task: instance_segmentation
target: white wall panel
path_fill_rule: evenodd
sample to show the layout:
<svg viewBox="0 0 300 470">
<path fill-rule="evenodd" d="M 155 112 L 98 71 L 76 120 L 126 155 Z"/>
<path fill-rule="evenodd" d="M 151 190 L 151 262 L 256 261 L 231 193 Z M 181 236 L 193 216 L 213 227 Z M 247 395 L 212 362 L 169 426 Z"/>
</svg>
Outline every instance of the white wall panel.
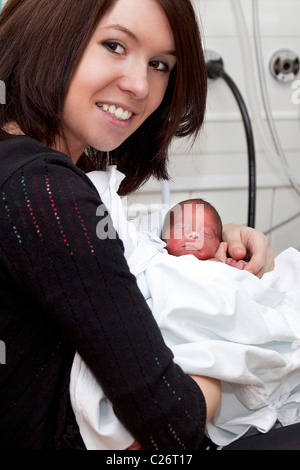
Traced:
<svg viewBox="0 0 300 470">
<path fill-rule="evenodd" d="M 272 246 L 276 246 L 276 252 L 280 252 L 290 246 L 300 249 L 300 238 L 299 236 L 300 218 L 299 196 L 296 196 L 294 192 L 286 188 L 277 188 L 275 192 L 274 211 L 272 224 L 276 226 L 280 224 L 284 221 L 298 214 L 299 216 L 293 220 L 274 231 L 270 237 Z"/>
<path fill-rule="evenodd" d="M 246 223 L 247 218 L 248 182 L 248 157 L 244 130 L 237 104 L 231 91 L 222 79 L 209 82 L 209 89 L 206 121 L 202 131 L 194 146 L 190 148 L 187 142 L 174 142 L 170 151 L 171 191 L 171 203 L 176 202 L 184 195 L 200 193 L 217 206 L 225 222 Z M 217 51 L 223 58 L 226 72 L 234 81 L 242 94 L 252 120 L 256 148 L 257 170 L 257 187 L 256 228 L 265 231 L 300 210 L 300 196 L 291 188 L 289 180 L 274 155 L 274 147 L 270 136 L 263 104 L 255 53 L 252 14 L 252 0 L 234 0 L 240 3 L 245 15 L 250 46 L 245 52 L 244 43 L 239 34 L 239 29 L 230 0 L 196 0 L 201 20 L 201 26 L 204 33 L 203 43 L 206 49 Z M 292 103 L 293 92 L 292 83 L 280 83 L 271 76 L 269 65 L 272 55 L 280 49 L 291 49 L 300 56 L 300 0 L 258 0 L 259 22 L 264 72 L 271 111 L 284 154 L 294 173 L 300 172 L 300 132 L 299 105 Z M 300 217 L 287 226 L 277 230 L 270 235 L 270 241 L 276 254 L 288 246 L 299 246 Z M 159 184 L 151 180 L 135 197 L 138 201 L 149 201 L 150 196 L 158 203 L 161 196 Z M 247 64 L 252 63 L 250 74 Z M 264 144 L 267 136 L 268 147 Z"/>
</svg>

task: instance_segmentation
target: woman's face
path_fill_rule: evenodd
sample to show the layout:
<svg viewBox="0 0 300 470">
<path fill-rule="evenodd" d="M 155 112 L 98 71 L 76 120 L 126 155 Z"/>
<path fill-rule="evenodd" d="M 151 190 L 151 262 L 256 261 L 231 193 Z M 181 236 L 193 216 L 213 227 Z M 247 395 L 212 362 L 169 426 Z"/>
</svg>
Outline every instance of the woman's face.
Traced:
<svg viewBox="0 0 300 470">
<path fill-rule="evenodd" d="M 161 104 L 168 85 L 170 73 L 176 62 L 174 39 L 170 25 L 164 12 L 156 0 L 117 0 L 113 8 L 102 17 L 85 51 L 68 89 L 62 115 L 63 132 L 68 144 L 67 150 L 62 142 L 58 145 L 59 149 L 69 154 L 75 162 L 88 145 L 103 151 L 110 151 L 121 145 Z"/>
</svg>

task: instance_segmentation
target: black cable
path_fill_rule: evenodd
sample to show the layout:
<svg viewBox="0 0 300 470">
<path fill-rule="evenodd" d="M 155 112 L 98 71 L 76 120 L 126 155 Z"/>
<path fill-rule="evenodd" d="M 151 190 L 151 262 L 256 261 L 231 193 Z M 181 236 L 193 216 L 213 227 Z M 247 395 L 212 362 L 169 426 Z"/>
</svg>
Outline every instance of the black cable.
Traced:
<svg viewBox="0 0 300 470">
<path fill-rule="evenodd" d="M 244 125 L 246 135 L 248 152 L 249 185 L 248 215 L 248 226 L 254 228 L 255 224 L 256 196 L 256 172 L 255 149 L 253 133 L 250 118 L 243 98 L 239 90 L 229 75 L 225 71 L 221 60 L 211 60 L 207 62 L 207 69 L 208 77 L 212 79 L 221 78 L 225 81 L 233 93 L 235 97 L 241 113 Z"/>
</svg>

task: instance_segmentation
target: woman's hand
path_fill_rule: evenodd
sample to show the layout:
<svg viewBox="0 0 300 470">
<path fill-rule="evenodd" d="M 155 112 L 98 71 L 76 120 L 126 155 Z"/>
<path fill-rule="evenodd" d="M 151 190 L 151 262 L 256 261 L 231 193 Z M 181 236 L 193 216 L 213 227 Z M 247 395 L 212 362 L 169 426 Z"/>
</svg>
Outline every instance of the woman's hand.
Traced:
<svg viewBox="0 0 300 470">
<path fill-rule="evenodd" d="M 229 256 L 236 260 L 241 260 L 246 258 L 248 262 L 244 269 L 254 274 L 260 278 L 262 277 L 264 273 L 268 272 L 274 269 L 274 254 L 272 249 L 270 248 L 268 239 L 263 233 L 249 227 L 232 224 L 226 224 L 223 228 L 223 240 L 228 242 L 228 250 Z"/>
</svg>

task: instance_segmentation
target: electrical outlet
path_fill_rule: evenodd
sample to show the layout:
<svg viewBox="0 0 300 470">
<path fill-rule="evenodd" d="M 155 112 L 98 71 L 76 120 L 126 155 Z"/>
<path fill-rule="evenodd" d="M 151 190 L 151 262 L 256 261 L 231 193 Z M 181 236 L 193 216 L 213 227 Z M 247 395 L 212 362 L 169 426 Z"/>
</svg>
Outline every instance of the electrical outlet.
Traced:
<svg viewBox="0 0 300 470">
<path fill-rule="evenodd" d="M 296 77 L 298 73 L 300 68 L 300 64 L 298 55 L 294 52 L 290 50 L 282 50 L 275 52 L 270 61 L 270 71 L 273 77 L 277 80 L 281 82 L 288 82 L 293 81 Z"/>
<path fill-rule="evenodd" d="M 205 50 L 204 56 L 205 54 L 205 59 L 206 63 L 210 62 L 211 61 L 219 62 L 221 66 L 222 64 L 223 66 L 223 60 L 220 54 L 212 50 Z"/>
</svg>

